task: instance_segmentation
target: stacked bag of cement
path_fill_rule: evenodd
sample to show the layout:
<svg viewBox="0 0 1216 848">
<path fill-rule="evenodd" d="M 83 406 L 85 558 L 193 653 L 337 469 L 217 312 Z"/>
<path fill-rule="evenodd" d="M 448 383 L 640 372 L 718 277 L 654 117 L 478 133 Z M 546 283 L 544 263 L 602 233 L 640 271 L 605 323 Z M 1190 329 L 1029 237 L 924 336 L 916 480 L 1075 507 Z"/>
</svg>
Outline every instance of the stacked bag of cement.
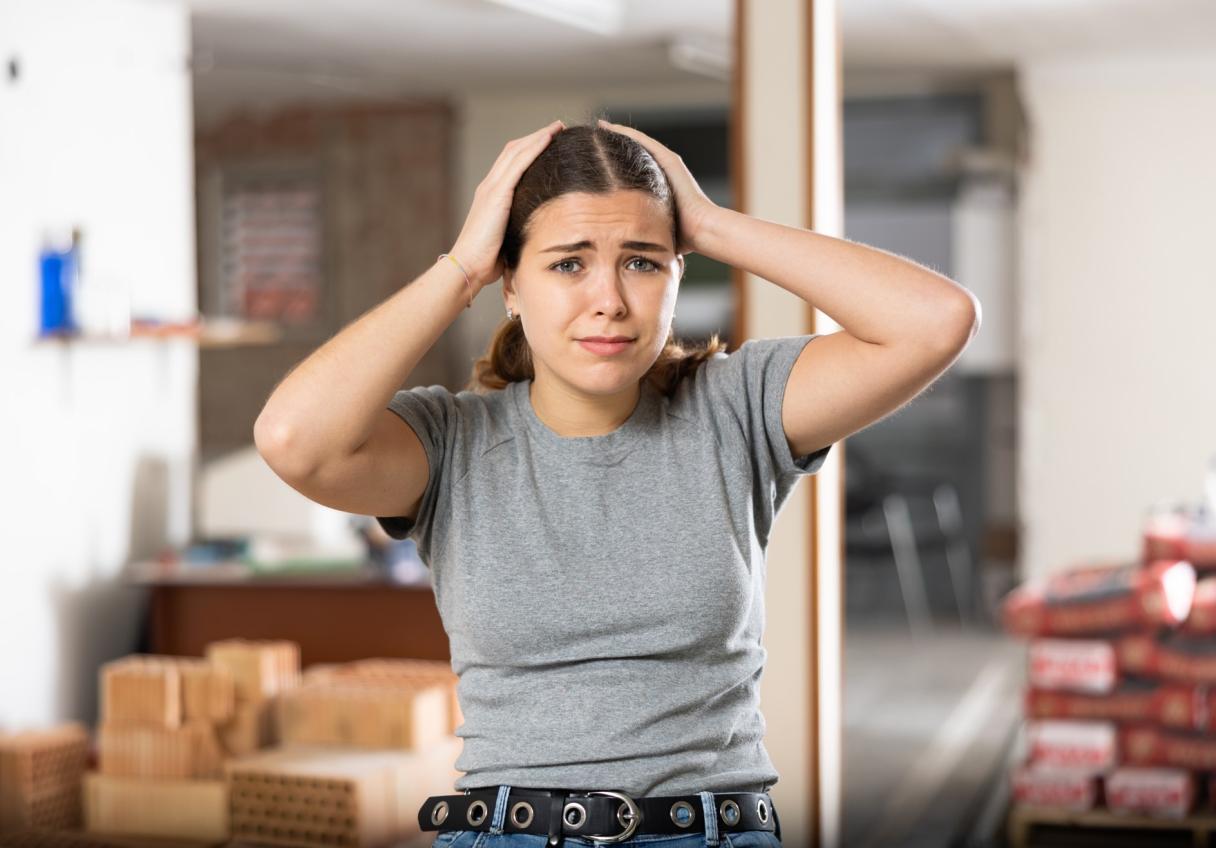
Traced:
<svg viewBox="0 0 1216 848">
<path fill-rule="evenodd" d="M 1207 769 L 1216 768 L 1216 719 L 1201 668 L 1204 650 L 1216 661 L 1216 639 L 1199 633 L 1216 633 L 1216 604 L 1216 584 L 1212 599 L 1205 602 L 1197 589 L 1195 565 L 1175 552 L 1147 548 L 1141 562 L 1090 563 L 1018 588 L 1006 598 L 1002 615 L 1006 631 L 1029 639 L 1028 686 L 1024 698 L 1026 755 L 1012 775 L 1015 802 L 1023 805 L 1081 811 L 1102 808 L 1117 813 L 1179 818 L 1192 811 Z"/>
</svg>

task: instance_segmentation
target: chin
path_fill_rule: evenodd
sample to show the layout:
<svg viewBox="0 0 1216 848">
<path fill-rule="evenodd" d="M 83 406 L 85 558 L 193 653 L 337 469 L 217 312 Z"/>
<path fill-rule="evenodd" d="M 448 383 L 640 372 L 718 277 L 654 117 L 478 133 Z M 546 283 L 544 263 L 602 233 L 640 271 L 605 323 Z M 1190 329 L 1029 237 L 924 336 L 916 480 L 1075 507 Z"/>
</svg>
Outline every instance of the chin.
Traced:
<svg viewBox="0 0 1216 848">
<path fill-rule="evenodd" d="M 588 394 L 609 396 L 628 390 L 644 376 L 644 372 L 635 374 L 633 368 L 627 368 L 624 364 L 606 363 L 588 368 L 576 374 L 567 376 L 566 380 L 580 390 Z"/>
</svg>

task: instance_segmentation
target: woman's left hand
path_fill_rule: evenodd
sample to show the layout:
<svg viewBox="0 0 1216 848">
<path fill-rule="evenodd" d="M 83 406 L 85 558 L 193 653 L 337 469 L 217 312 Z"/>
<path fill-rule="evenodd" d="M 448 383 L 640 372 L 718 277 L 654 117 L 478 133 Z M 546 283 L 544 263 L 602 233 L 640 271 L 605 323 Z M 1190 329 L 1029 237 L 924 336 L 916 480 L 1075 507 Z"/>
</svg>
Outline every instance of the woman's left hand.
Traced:
<svg viewBox="0 0 1216 848">
<path fill-rule="evenodd" d="M 647 135 L 633 128 L 599 119 L 599 126 L 627 135 L 642 145 L 654 158 L 664 172 L 675 193 L 679 222 L 679 242 L 676 246 L 676 253 L 699 252 L 700 239 L 709 218 L 721 208 L 711 201 L 697 183 L 679 155 Z"/>
</svg>

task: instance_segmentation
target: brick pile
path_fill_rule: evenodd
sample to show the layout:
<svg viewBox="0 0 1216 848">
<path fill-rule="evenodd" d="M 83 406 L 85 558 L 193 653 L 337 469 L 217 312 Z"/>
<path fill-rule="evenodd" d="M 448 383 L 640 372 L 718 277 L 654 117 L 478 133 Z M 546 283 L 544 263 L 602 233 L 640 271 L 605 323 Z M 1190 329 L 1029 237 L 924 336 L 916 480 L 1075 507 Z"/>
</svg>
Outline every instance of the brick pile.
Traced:
<svg viewBox="0 0 1216 848">
<path fill-rule="evenodd" d="M 98 768 L 84 777 L 84 813 L 86 828 L 91 832 L 213 841 L 229 837 L 229 799 L 224 764 L 230 759 L 250 755 L 275 742 L 274 705 L 277 696 L 300 681 L 298 645 L 288 641 L 225 640 L 208 645 L 206 659 L 136 654 L 105 664 L 100 671 L 101 713 L 97 736 Z"/>
<path fill-rule="evenodd" d="M 367 660 L 348 664 L 314 666 L 305 671 L 301 685 L 283 693 L 278 702 L 279 748 L 228 763 L 232 836 L 252 842 L 293 845 L 342 846 L 375 846 L 413 838 L 419 834 L 417 812 L 428 795 L 453 792 L 460 741 L 453 733 L 461 721 L 454 676 L 448 663 L 414 660 Z"/>
</svg>

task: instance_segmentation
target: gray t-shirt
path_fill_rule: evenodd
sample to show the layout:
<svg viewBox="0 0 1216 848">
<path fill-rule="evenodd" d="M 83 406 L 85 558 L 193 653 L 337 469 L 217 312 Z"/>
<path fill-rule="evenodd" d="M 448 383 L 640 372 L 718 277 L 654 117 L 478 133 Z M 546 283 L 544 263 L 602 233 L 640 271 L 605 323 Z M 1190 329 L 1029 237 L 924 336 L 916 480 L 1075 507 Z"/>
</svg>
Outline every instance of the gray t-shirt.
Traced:
<svg viewBox="0 0 1216 848">
<path fill-rule="evenodd" d="M 455 733 L 463 739 L 456 790 L 506 784 L 534 788 L 615 789 L 636 796 L 716 791 L 765 791 L 779 780 L 765 747 L 758 688 L 767 653 L 760 643 L 764 624 L 765 553 L 774 519 L 799 478 L 819 471 L 831 446 L 797 459 L 791 456 L 781 417 L 784 389 L 794 362 L 814 334 L 747 341 L 731 354 L 719 353 L 686 377 L 670 399 L 643 382 L 640 402 L 626 422 L 606 435 L 560 437 L 538 418 L 529 399 L 530 380 L 482 394 L 435 385 L 398 391 L 388 406 L 416 430 L 432 469 L 414 526 L 405 518 L 377 517 L 392 537 L 413 539 L 429 571 L 451 652 L 464 721 Z"/>
</svg>

